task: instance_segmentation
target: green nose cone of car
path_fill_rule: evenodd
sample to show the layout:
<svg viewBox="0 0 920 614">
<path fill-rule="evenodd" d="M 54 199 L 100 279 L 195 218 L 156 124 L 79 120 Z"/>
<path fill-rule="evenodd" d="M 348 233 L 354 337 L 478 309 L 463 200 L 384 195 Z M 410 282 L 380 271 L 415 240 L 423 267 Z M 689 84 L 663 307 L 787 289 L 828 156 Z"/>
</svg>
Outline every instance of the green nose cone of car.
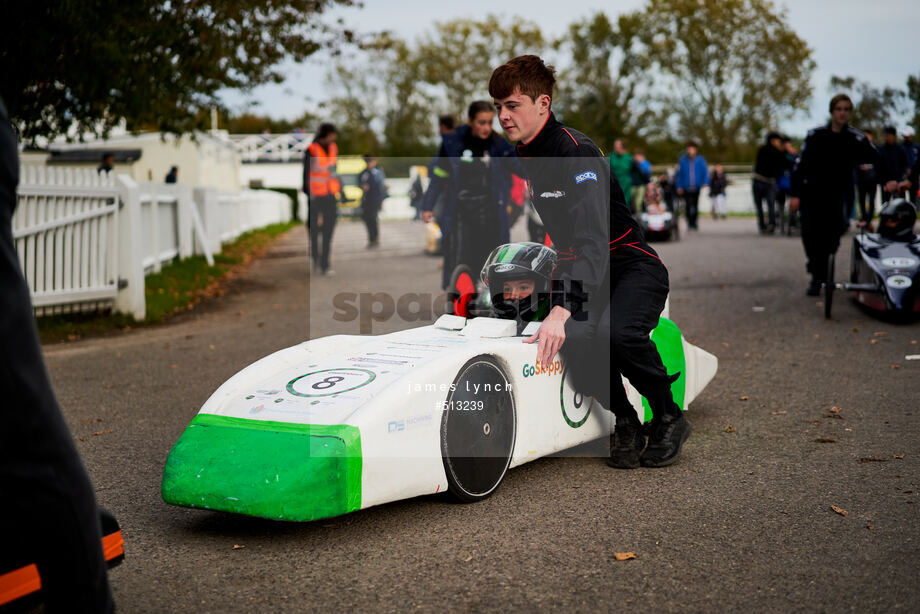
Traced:
<svg viewBox="0 0 920 614">
<path fill-rule="evenodd" d="M 199 413 L 184 432 L 168 456 L 162 480 L 163 500 L 173 505 L 223 511 L 277 520 L 304 521 L 337 516 L 360 509 L 362 465 L 360 433 L 357 427 L 345 425 L 308 425 L 252 420 Z"/>
</svg>

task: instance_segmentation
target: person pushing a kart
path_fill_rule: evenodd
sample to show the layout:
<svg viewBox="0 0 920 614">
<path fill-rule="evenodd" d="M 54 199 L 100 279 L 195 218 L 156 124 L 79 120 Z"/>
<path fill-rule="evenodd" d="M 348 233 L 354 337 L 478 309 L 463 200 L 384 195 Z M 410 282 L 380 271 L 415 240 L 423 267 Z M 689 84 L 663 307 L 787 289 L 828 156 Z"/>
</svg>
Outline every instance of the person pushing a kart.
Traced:
<svg viewBox="0 0 920 614">
<path fill-rule="evenodd" d="M 668 292 L 668 272 L 656 253 L 646 243 L 600 150 L 588 137 L 559 123 L 550 109 L 555 79 L 553 68 L 534 55 L 519 56 L 494 70 L 489 85 L 502 129 L 514 142 L 529 180 L 533 202 L 558 252 L 558 264 L 552 276 L 556 280 L 549 311 L 536 334 L 523 342 L 538 344 L 538 360 L 549 365 L 559 351 L 571 366 L 575 390 L 594 397 L 616 415 L 616 422 L 608 462 L 612 467 L 663 466 L 676 462 L 692 428 L 671 396 L 671 384 L 678 374 L 667 374 L 650 334 L 663 310 Z M 647 445 L 636 411 L 632 408 L 620 379 L 620 373 L 648 400 L 653 414 Z"/>
</svg>

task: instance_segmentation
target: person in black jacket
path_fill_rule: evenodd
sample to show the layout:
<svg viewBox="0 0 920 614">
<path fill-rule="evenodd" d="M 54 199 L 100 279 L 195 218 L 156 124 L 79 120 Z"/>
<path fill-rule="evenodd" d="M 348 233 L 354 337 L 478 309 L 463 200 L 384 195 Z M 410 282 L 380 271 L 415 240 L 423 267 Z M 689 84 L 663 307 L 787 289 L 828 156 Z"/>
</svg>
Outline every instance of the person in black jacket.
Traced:
<svg viewBox="0 0 920 614">
<path fill-rule="evenodd" d="M 622 191 L 597 146 L 583 134 L 559 124 L 551 110 L 554 70 L 535 55 L 517 57 L 494 70 L 489 85 L 502 127 L 511 140 L 518 141 L 517 150 L 530 184 L 534 204 L 559 255 L 551 309 L 535 335 L 524 343 L 538 343 L 537 357 L 541 364 L 550 364 L 557 352 L 563 353 L 577 391 L 592 396 L 616 415 L 616 422 L 608 464 L 615 467 L 664 466 L 676 461 L 692 427 L 672 398 L 670 377 L 649 335 L 657 323 L 668 294 L 668 273 L 660 259 L 643 238 Z M 630 405 L 619 375 L 624 375 L 649 402 L 653 415 L 647 447 L 636 412 Z"/>
<path fill-rule="evenodd" d="M 861 164 L 879 164 L 879 155 L 862 132 L 847 125 L 854 105 L 846 94 L 837 94 L 830 102 L 831 119 L 828 124 L 811 130 L 806 137 L 793 173 L 790 206 L 791 211 L 801 210 L 801 233 L 807 261 L 806 267 L 812 278 L 806 291 L 809 296 L 817 296 L 826 280 L 829 255 L 836 252 L 841 237 L 849 225 L 845 209 L 853 197 L 853 172 Z M 894 189 L 895 185 L 893 181 L 887 188 Z"/>
<path fill-rule="evenodd" d="M 884 142 L 878 149 L 880 160 L 878 171 L 878 180 L 883 185 L 893 182 L 897 185 L 905 180 L 910 170 L 908 155 L 902 145 L 897 142 L 897 129 L 892 126 L 888 126 L 883 129 L 884 137 Z M 881 198 L 882 205 L 897 196 L 897 189 L 892 190 L 883 188 Z"/>
<path fill-rule="evenodd" d="M 431 221 L 436 203 L 443 193 L 444 203 L 439 222 L 441 226 L 444 263 L 442 271 L 442 288 L 447 288 L 455 267 L 462 264 L 468 266 L 471 271 L 478 271 L 493 248 L 501 244 L 511 242 L 507 206 L 510 196 L 511 174 L 517 167 L 512 146 L 492 129 L 495 111 L 488 101 L 475 101 L 468 107 L 468 123 L 443 136 L 438 156 L 432 167 L 431 179 L 422 204 L 422 218 L 426 223 Z"/>
<path fill-rule="evenodd" d="M 12 235 L 12 218 L 16 203 L 19 166 L 16 138 L 3 104 L 0 99 L 0 341 L 0 495 L 0 560 L 37 564 L 46 612 L 113 612 L 114 607 L 101 546 L 100 518 L 91 484 L 54 395 L 41 353 L 28 288 L 24 280 Z"/>
<path fill-rule="evenodd" d="M 865 163 L 858 166 L 856 176 L 857 193 L 860 216 L 860 225 L 871 231 L 871 223 L 874 216 L 875 206 L 875 198 L 878 186 L 878 176 L 874 164 Z M 871 130 L 864 130 L 863 133 L 871 146 L 873 138 Z"/>
<path fill-rule="evenodd" d="M 765 144 L 759 148 L 757 155 L 752 177 L 752 189 L 757 216 L 758 229 L 762 233 L 774 233 L 776 224 L 776 192 L 778 180 L 782 177 L 787 166 L 787 161 L 783 148 L 781 135 L 775 132 L 771 132 L 767 135 Z M 765 220 L 764 208 L 765 204 L 767 213 Z"/>
</svg>

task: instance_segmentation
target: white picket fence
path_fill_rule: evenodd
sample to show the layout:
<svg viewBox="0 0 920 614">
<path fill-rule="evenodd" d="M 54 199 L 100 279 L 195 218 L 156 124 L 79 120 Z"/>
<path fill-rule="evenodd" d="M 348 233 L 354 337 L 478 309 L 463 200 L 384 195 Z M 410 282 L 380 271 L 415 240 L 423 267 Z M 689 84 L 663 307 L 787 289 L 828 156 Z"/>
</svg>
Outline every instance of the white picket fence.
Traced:
<svg viewBox="0 0 920 614">
<path fill-rule="evenodd" d="M 209 188 L 191 190 L 189 186 L 134 182 L 129 176 L 100 175 L 91 169 L 33 167 L 25 166 L 22 171 L 13 223 L 14 242 L 36 311 L 42 314 L 91 310 L 108 306 L 142 320 L 145 316 L 144 278 L 147 273 L 160 271 L 163 263 L 201 253 L 210 261 L 224 244 L 253 229 L 292 218 L 289 197 L 271 191 L 249 190 L 227 192 Z"/>
</svg>

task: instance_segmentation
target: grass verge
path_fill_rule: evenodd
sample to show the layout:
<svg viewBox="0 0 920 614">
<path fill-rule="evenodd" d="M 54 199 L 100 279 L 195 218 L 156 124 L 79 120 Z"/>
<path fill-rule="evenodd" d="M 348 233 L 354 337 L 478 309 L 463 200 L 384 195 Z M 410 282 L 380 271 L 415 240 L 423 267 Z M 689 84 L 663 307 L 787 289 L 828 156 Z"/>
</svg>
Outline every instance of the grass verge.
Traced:
<svg viewBox="0 0 920 614">
<path fill-rule="evenodd" d="M 196 256 L 173 262 L 163 267 L 160 272 L 148 275 L 145 280 L 146 308 L 146 319 L 142 322 L 136 321 L 133 317 L 108 311 L 100 312 L 45 316 L 36 319 L 41 343 L 50 343 L 76 340 L 86 337 L 99 336 L 140 326 L 159 323 L 173 315 L 191 309 L 202 300 L 223 295 L 223 284 L 254 258 L 259 256 L 275 238 L 296 226 L 299 222 L 294 222 L 274 224 L 243 234 L 233 242 L 224 246 L 222 252 L 214 257 L 214 266 L 209 266 L 203 256 Z"/>
</svg>

